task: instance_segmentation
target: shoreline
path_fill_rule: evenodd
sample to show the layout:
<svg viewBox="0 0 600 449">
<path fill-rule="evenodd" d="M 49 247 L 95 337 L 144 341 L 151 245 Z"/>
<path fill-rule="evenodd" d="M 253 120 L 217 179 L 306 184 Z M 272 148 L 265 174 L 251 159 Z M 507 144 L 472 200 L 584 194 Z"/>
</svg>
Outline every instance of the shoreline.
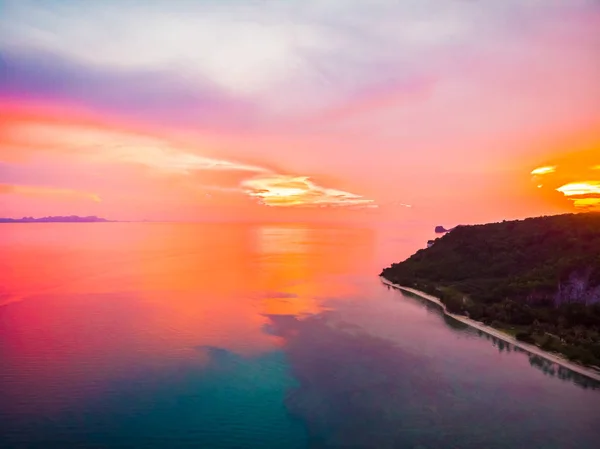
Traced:
<svg viewBox="0 0 600 449">
<path fill-rule="evenodd" d="M 458 315 L 448 312 L 446 307 L 439 298 L 413 288 L 395 284 L 380 276 L 382 283 L 397 290 L 409 292 L 438 305 L 444 314 L 473 328 L 504 341 L 512 345 L 520 348 L 531 354 L 536 355 L 579 374 L 594 380 L 600 382 L 600 372 L 574 363 L 566 359 L 552 353 L 545 351 L 534 345 L 522 342 L 511 336 L 503 332 L 462 315 Z"/>
</svg>

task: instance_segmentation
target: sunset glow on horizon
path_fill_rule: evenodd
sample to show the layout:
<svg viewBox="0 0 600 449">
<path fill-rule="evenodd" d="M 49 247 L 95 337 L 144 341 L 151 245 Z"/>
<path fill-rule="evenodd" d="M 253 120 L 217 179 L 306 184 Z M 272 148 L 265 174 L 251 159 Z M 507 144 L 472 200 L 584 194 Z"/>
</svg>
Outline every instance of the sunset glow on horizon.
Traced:
<svg viewBox="0 0 600 449">
<path fill-rule="evenodd" d="M 96 215 L 114 219 L 234 220 L 320 220 L 476 222 L 573 211 L 600 210 L 600 59 L 600 4 L 591 0 L 544 2 L 510 0 L 482 5 L 477 2 L 364 2 L 357 0 L 264 2 L 228 1 L 119 2 L 115 0 L 80 2 L 0 0 L 0 49 L 5 70 L 0 82 L 0 216 Z"/>
</svg>

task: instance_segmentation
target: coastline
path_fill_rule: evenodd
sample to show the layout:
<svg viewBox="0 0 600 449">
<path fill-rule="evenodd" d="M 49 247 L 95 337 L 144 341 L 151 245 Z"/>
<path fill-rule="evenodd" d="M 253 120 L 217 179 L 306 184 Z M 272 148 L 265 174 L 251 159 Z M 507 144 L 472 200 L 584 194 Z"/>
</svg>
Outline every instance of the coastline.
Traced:
<svg viewBox="0 0 600 449">
<path fill-rule="evenodd" d="M 600 372 L 574 363 L 566 359 L 554 354 L 543 350 L 536 346 L 520 341 L 513 337 L 503 332 L 462 315 L 458 315 L 448 312 L 447 308 L 438 298 L 416 289 L 395 284 L 380 276 L 382 283 L 392 288 L 411 293 L 436 304 L 441 308 L 444 314 L 471 327 L 522 349 L 529 353 L 534 354 L 563 367 L 594 380 L 600 382 Z"/>
</svg>

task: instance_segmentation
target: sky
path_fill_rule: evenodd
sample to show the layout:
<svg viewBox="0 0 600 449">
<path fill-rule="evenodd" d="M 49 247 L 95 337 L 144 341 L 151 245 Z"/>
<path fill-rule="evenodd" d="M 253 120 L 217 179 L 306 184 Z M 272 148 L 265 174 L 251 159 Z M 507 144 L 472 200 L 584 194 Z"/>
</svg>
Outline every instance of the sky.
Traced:
<svg viewBox="0 0 600 449">
<path fill-rule="evenodd" d="M 0 216 L 93 215 L 122 220 L 426 222 L 448 225 L 600 209 L 600 0 L 145 0 L 0 0 Z"/>
</svg>

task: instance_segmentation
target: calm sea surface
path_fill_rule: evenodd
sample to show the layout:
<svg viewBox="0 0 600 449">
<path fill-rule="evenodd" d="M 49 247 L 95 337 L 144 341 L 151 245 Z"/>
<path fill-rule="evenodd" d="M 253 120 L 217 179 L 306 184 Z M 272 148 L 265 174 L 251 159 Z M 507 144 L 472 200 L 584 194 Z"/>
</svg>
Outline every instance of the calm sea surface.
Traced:
<svg viewBox="0 0 600 449">
<path fill-rule="evenodd" d="M 107 223 L 103 224 L 0 224 L 0 448 L 243 448 L 377 448 L 545 448 L 600 448 L 600 386 L 447 319 L 433 306 L 383 286 L 377 276 L 382 268 L 411 254 L 429 239 L 428 230 L 350 228 L 297 225 L 162 224 Z"/>
</svg>

